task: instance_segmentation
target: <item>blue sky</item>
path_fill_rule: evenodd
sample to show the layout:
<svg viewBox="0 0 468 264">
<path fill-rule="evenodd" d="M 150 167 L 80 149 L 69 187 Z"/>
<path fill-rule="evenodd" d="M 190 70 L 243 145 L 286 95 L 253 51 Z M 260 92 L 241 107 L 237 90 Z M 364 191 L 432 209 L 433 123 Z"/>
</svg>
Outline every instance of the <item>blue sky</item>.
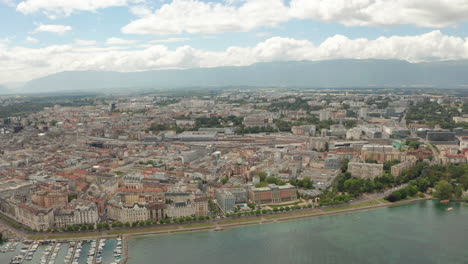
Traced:
<svg viewBox="0 0 468 264">
<path fill-rule="evenodd" d="M 431 60 L 455 60 L 468 58 L 468 0 L 287 0 L 69 0 L 0 0 L 0 84 L 20 82 L 66 70 L 97 70 L 138 71 L 171 68 L 213 67 L 230 65 L 241 66 L 259 62 L 285 60 L 320 60 L 342 58 L 366 58 L 399 59 L 415 62 Z"/>
</svg>

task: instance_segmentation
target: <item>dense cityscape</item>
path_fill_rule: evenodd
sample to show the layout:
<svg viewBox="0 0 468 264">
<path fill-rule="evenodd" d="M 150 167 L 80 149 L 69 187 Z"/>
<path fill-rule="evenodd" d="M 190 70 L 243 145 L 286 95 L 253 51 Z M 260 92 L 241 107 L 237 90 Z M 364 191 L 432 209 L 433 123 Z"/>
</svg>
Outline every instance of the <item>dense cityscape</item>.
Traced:
<svg viewBox="0 0 468 264">
<path fill-rule="evenodd" d="M 367 201 L 370 206 L 381 197 L 393 202 L 412 196 L 424 197 L 434 195 L 444 199 L 461 199 L 468 187 L 468 109 L 465 97 L 452 90 L 453 95 L 420 93 L 415 90 L 360 90 L 284 91 L 272 89 L 246 90 L 226 90 L 192 96 L 186 95 L 159 96 L 155 94 L 125 97 L 88 96 L 65 100 L 87 102 L 81 106 L 64 106 L 57 104 L 35 112 L 1 118 L 0 130 L 1 151 L 0 156 L 0 208 L 3 220 L 27 232 L 66 232 L 188 222 L 224 218 L 279 213 L 285 211 Z M 26 98 L 5 96 L 0 101 L 3 106 L 27 103 Z"/>
<path fill-rule="evenodd" d="M 0 264 L 204 264 L 275 263 L 310 264 L 372 263 L 387 264 L 467 264 L 468 205 L 468 0 L 53 0 L 0 0 L 0 213 Z"/>
</svg>

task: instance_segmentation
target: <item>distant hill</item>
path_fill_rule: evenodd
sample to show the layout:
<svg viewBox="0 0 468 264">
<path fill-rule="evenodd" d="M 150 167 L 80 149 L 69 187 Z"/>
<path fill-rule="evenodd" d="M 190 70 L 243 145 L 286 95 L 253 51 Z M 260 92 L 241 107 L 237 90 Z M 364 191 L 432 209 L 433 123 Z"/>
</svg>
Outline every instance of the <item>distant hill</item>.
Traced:
<svg viewBox="0 0 468 264">
<path fill-rule="evenodd" d="M 25 84 L 22 90 L 26 92 L 94 91 L 98 89 L 123 88 L 129 90 L 133 88 L 163 88 L 186 87 L 244 86 L 277 87 L 289 86 L 300 87 L 388 87 L 421 86 L 445 88 L 450 87 L 460 87 L 468 84 L 468 61 L 454 61 L 423 63 L 412 63 L 396 60 L 380 60 L 374 59 L 368 60 L 342 59 L 344 60 L 304 61 L 259 63 L 243 67 L 231 67 L 203 68 L 180 70 L 162 70 L 139 72 L 129 72 L 73 71 L 63 72 L 33 80 Z"/>
</svg>

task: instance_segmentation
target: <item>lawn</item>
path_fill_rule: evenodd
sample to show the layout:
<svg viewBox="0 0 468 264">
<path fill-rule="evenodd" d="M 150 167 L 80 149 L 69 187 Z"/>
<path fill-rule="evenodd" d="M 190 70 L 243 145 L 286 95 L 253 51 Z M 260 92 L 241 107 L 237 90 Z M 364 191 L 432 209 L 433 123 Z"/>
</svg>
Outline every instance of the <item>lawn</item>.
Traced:
<svg viewBox="0 0 468 264">
<path fill-rule="evenodd" d="M 192 224 L 182 226 L 185 228 L 192 228 L 207 227 L 212 226 L 215 224 L 213 223 L 200 223 L 196 224 Z"/>
<path fill-rule="evenodd" d="M 319 210 L 308 211 L 304 211 L 300 210 L 302 211 L 298 211 L 290 213 L 282 213 L 274 215 L 270 215 L 265 217 L 267 219 L 273 219 L 284 218 L 300 216 L 309 215 L 314 215 L 322 212 Z"/>
<path fill-rule="evenodd" d="M 383 198 L 377 200 L 383 203 L 390 203 L 388 201 Z"/>
<path fill-rule="evenodd" d="M 341 207 L 331 208 L 323 209 L 323 211 L 328 212 L 335 211 L 339 211 L 344 210 L 357 208 L 369 206 L 377 205 L 381 204 L 379 202 L 375 200 L 370 200 L 372 201 L 369 201 L 358 203 L 353 204 Z"/>
<path fill-rule="evenodd" d="M 235 219 L 227 221 L 221 222 L 219 223 L 220 225 L 227 224 L 245 223 L 248 222 L 259 221 L 262 219 L 260 218 L 243 218 L 238 219 Z"/>
<path fill-rule="evenodd" d="M 303 202 L 299 201 L 297 201 L 297 202 L 286 204 L 281 204 L 267 205 L 267 206 L 272 208 L 273 209 L 283 207 L 290 206 L 294 206 L 299 204 Z"/>
<path fill-rule="evenodd" d="M 132 229 L 109 232 L 108 235 L 131 234 L 142 233 L 146 233 L 162 231 L 175 230 L 179 230 L 179 226 L 161 226 L 159 227 L 148 228 L 138 229 Z"/>
</svg>

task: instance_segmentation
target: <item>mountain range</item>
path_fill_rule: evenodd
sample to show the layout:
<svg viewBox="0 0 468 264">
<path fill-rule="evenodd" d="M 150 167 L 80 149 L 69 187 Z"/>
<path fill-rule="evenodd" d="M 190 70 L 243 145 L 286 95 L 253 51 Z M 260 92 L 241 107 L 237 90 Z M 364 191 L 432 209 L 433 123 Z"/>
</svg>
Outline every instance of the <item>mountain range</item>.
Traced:
<svg viewBox="0 0 468 264">
<path fill-rule="evenodd" d="M 351 87 L 392 87 L 392 88 L 413 86 L 422 87 L 449 88 L 463 87 L 468 85 L 468 61 L 455 61 L 412 63 L 400 60 L 356 59 L 341 59 L 339 60 L 313 61 L 294 61 L 259 63 L 248 66 L 234 67 L 201 68 L 180 70 L 176 69 L 138 72 L 82 71 L 67 71 L 54 74 L 27 82 L 20 90 L 24 92 L 34 92 L 93 91 L 100 89 L 121 89 L 128 90 L 142 88 L 220 87 L 227 86 L 284 87 L 330 88 Z"/>
</svg>

